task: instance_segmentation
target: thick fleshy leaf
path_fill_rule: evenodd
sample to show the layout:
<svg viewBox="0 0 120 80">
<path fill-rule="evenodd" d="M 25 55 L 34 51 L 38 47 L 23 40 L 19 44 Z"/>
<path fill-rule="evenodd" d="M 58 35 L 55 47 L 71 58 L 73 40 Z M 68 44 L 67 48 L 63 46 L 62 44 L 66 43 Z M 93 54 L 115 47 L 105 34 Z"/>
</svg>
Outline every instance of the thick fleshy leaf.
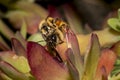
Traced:
<svg viewBox="0 0 120 80">
<path fill-rule="evenodd" d="M 62 7 L 64 11 L 66 18 L 72 30 L 77 34 L 83 33 L 82 25 L 80 20 L 78 16 L 79 15 L 76 15 L 75 11 L 72 9 L 70 5 L 63 5 Z"/>
<path fill-rule="evenodd" d="M 10 78 L 5 74 L 1 71 L 0 72 L 0 80 L 13 80 Z"/>
<path fill-rule="evenodd" d="M 18 30 L 15 35 L 15 38 L 20 41 L 20 42 L 24 48 L 25 50 L 26 48 L 26 41 L 22 35 Z"/>
<path fill-rule="evenodd" d="M 12 38 L 11 42 L 12 40 L 12 43 L 13 49 L 18 56 L 22 56 L 26 57 L 26 53 L 25 49 L 20 42 L 20 41 L 15 38 Z"/>
<path fill-rule="evenodd" d="M 3 61 L 0 61 L 0 70 L 6 74 L 8 76 L 14 80 L 29 80 L 29 77 L 28 77 L 24 74 L 16 70 L 14 67 L 7 63 Z"/>
<path fill-rule="evenodd" d="M 120 40 L 120 33 L 115 31 L 116 30 L 113 30 L 109 28 L 105 28 L 105 29 L 97 31 L 92 32 L 96 34 L 97 34 L 97 35 L 99 39 L 100 45 L 103 47 L 110 47 L 110 45 Z M 86 52 L 88 44 L 89 44 L 89 41 L 88 41 L 90 38 L 90 34 L 84 35 L 80 35 L 82 34 L 78 35 L 77 36 L 79 44 L 81 47 L 80 46 L 81 53 L 83 56 L 85 52 Z"/>
<path fill-rule="evenodd" d="M 42 35 L 40 33 L 36 33 L 34 34 L 33 34 L 29 37 L 27 41 L 30 41 L 37 42 L 43 46 L 44 46 L 46 45 L 46 41 L 44 40 Z"/>
<path fill-rule="evenodd" d="M 120 72 L 120 58 L 118 58 L 115 63 L 114 66 L 113 70 L 112 70 L 111 74 L 112 78 L 113 76 L 117 76 Z"/>
<path fill-rule="evenodd" d="M 10 50 L 10 48 L 1 36 L 0 37 L 0 50 L 7 50 L 5 51 Z"/>
<path fill-rule="evenodd" d="M 60 15 L 59 9 L 54 6 L 50 5 L 48 7 L 49 15 L 50 17 L 57 18 L 62 18 L 61 13 Z"/>
<path fill-rule="evenodd" d="M 120 21 L 120 9 L 118 9 L 118 18 Z"/>
<path fill-rule="evenodd" d="M 27 33 L 27 25 L 24 19 L 23 18 L 21 29 L 20 31 L 22 35 L 24 38 L 25 39 L 26 39 Z"/>
<path fill-rule="evenodd" d="M 116 54 L 111 50 L 109 49 L 105 49 L 103 50 L 102 50 L 101 54 L 98 65 L 96 73 L 96 78 L 99 78 L 98 80 L 102 80 L 100 78 L 101 77 L 102 73 L 101 72 L 101 67 L 102 69 L 103 65 L 106 71 L 106 75 L 108 76 L 113 69 L 115 62 L 117 58 Z"/>
<path fill-rule="evenodd" d="M 114 44 L 111 48 L 111 50 L 113 50 L 119 57 L 120 55 L 120 41 L 118 41 L 118 42 Z"/>
<path fill-rule="evenodd" d="M 28 62 L 26 58 L 22 56 L 17 56 L 14 52 L 10 51 L 6 51 L 8 52 L 0 52 L 0 58 L 1 60 L 6 62 L 12 65 L 13 66 L 19 71 L 23 73 L 28 73 L 30 70 Z"/>
<path fill-rule="evenodd" d="M 101 69 L 102 73 L 102 80 L 108 80 L 108 76 L 105 68 L 104 65 Z M 96 79 L 96 78 L 95 77 L 95 79 Z"/>
<path fill-rule="evenodd" d="M 74 56 L 75 61 L 73 62 L 76 62 L 71 64 L 73 64 L 73 66 L 74 64 L 77 69 L 79 73 L 79 75 L 82 75 L 83 71 L 83 64 L 82 55 L 81 57 L 78 43 L 76 36 L 72 30 L 71 32 L 70 28 L 66 33 L 66 36 L 68 48 L 71 48 Z M 72 61 L 72 60 L 71 59 L 71 61 Z"/>
<path fill-rule="evenodd" d="M 77 69 L 76 68 L 74 64 L 75 64 L 74 56 L 72 51 L 71 48 L 68 48 L 66 52 L 67 59 L 68 65 L 68 67 L 71 73 L 71 77 L 72 76 L 74 80 L 79 80 L 80 78 L 80 76 Z"/>
<path fill-rule="evenodd" d="M 43 18 L 39 18 L 41 17 L 37 15 L 32 13 L 32 15 L 28 16 L 25 17 L 25 21 L 27 26 L 27 31 L 29 34 L 33 34 L 37 32 L 38 32 L 38 30 L 39 24 L 42 19 Z"/>
<path fill-rule="evenodd" d="M 116 31 L 120 32 L 120 23 L 119 19 L 115 18 L 110 18 L 108 21 L 109 26 Z"/>
<path fill-rule="evenodd" d="M 6 24 L 2 22 L 4 21 L 0 20 L 0 33 L 3 34 L 6 38 L 10 40 L 13 36 L 14 38 L 14 32 L 13 34 L 12 29 L 11 31 L 7 25 L 4 25 Z"/>
<path fill-rule="evenodd" d="M 29 16 L 31 14 L 26 12 L 27 11 L 16 10 L 14 11 L 8 11 L 5 16 L 7 18 L 8 18 L 12 25 L 15 25 L 13 27 L 16 29 L 20 29 L 21 25 L 22 27 L 22 22 L 25 16 Z"/>
<path fill-rule="evenodd" d="M 109 77 L 109 80 L 119 80 L 120 78 L 120 74 L 116 75 L 115 75 L 111 77 Z"/>
<path fill-rule="evenodd" d="M 38 44 L 34 42 L 28 42 L 27 47 L 27 55 L 31 70 L 32 74 L 35 76 L 37 80 L 67 80 L 71 79 L 69 74 L 68 71 L 67 69 L 66 71 L 65 65 L 63 68 L 63 65 L 61 65 L 56 61 L 52 58 L 52 55 L 51 57 L 48 51 L 47 52 L 45 48 Z"/>
<path fill-rule="evenodd" d="M 4 44 L 0 42 L 0 51 L 5 51 L 9 50 L 8 47 L 7 48 Z"/>
<path fill-rule="evenodd" d="M 94 80 L 94 79 L 96 72 L 97 67 L 100 55 L 100 46 L 97 35 L 96 34 L 92 34 L 91 36 L 91 40 L 89 50 L 87 54 L 86 52 L 85 59 L 84 71 L 83 76 L 81 80 Z"/>
<path fill-rule="evenodd" d="M 16 10 L 18 11 L 12 11 L 8 12 L 6 16 L 14 26 L 15 29 L 20 29 L 22 25 L 23 26 L 25 25 L 27 27 L 27 32 L 31 34 L 36 33 L 38 30 L 38 26 L 41 19 L 41 17 L 32 12 L 25 11 L 21 10 L 22 11 Z M 22 30 L 26 31 L 25 29 Z M 25 20 L 25 24 L 24 22 Z M 22 27 L 24 28 L 26 27 Z"/>
<path fill-rule="evenodd" d="M 32 3 L 28 2 L 26 3 L 23 1 L 19 1 L 18 3 L 17 1 L 16 7 L 25 11 L 32 12 L 39 16 L 43 19 L 45 19 L 48 15 L 47 9 L 46 11 L 43 7 L 42 7 L 39 5 Z"/>
</svg>

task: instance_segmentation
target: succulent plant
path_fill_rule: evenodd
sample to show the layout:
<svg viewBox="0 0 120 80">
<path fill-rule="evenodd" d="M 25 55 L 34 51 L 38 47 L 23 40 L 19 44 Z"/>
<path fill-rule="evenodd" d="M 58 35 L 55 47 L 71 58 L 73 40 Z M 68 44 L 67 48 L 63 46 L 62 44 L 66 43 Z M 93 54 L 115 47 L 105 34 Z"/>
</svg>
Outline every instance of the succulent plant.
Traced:
<svg viewBox="0 0 120 80">
<path fill-rule="evenodd" d="M 80 21 L 70 7 L 70 6 L 66 5 L 62 6 L 64 11 L 65 11 L 66 19 L 70 25 L 72 27 L 66 32 L 66 36 L 65 38 L 66 42 L 58 45 L 57 44 L 56 49 L 58 52 L 63 61 L 59 62 L 56 58 L 58 57 L 56 56 L 52 56 L 46 47 L 46 42 L 42 36 L 38 31 L 38 26 L 40 21 L 48 16 L 48 11 L 44 9 L 36 4 L 32 2 L 28 2 L 24 3 L 24 1 L 19 1 L 19 0 L 14 4 L 15 5 L 10 7 L 13 9 L 13 6 L 15 10 L 9 10 L 3 17 L 8 19 L 12 25 L 18 31 L 14 32 L 9 28 L 9 26 L 4 23 L 2 19 L 0 21 L 0 54 L 0 80 L 119 80 L 120 78 L 120 67 L 119 69 L 120 63 L 120 57 L 119 59 L 120 53 L 119 48 L 120 44 L 119 21 L 119 17 L 116 19 L 109 18 L 108 23 L 110 27 L 111 25 L 111 29 L 107 24 L 107 27 L 101 30 L 97 31 L 91 31 L 91 29 L 82 30 L 84 29 L 81 27 Z M 49 14 L 50 16 L 54 17 L 58 16 L 61 17 L 57 9 L 54 9 L 54 11 L 50 13 Z M 10 47 L 8 43 L 6 43 L 5 38 L 6 40 L 7 38 L 8 42 L 12 42 Z M 68 11 L 66 11 L 64 7 L 68 7 Z M 119 14 L 119 9 L 118 11 L 118 16 Z M 51 8 L 53 9 L 53 7 L 49 7 Z M 7 5 L 8 7 L 8 4 L 4 4 Z"/>
</svg>

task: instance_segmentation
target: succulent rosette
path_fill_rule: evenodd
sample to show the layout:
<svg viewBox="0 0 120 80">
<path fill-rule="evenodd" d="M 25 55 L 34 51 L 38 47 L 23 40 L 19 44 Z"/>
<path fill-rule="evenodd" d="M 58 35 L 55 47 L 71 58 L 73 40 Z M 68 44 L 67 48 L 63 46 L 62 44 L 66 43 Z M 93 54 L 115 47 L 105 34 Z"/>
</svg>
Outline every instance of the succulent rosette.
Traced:
<svg viewBox="0 0 120 80">
<path fill-rule="evenodd" d="M 49 10 L 47 11 L 41 7 L 36 4 L 35 3 L 26 1 L 26 5 L 23 1 L 16 1 L 13 6 L 10 7 L 13 9 L 13 8 L 16 10 L 12 10 L 8 11 L 4 16 L 6 18 L 10 21 L 15 29 L 17 29 L 17 32 L 13 32 L 9 27 L 9 26 L 4 23 L 2 19 L 0 21 L 0 33 L 3 35 L 0 35 L 0 80 L 119 80 L 120 78 L 120 56 L 120 32 L 119 27 L 120 23 L 119 15 L 120 17 L 120 10 L 118 10 L 118 18 L 112 18 L 108 19 L 108 24 L 104 29 L 96 31 L 92 31 L 89 27 L 84 30 L 81 27 L 80 21 L 70 6 L 66 5 L 62 6 L 63 9 L 65 13 L 66 18 L 70 27 L 66 32 L 64 38 L 65 42 L 61 44 L 58 44 L 55 48 L 58 53 L 58 54 L 62 60 L 62 62 L 59 61 L 58 56 L 53 56 L 49 51 L 46 46 L 46 42 L 38 30 L 39 25 L 42 19 L 45 19 L 47 16 L 58 17 L 60 18 L 63 15 L 59 14 L 58 9 L 54 8 L 53 6 L 49 6 Z M 5 39 L 7 39 L 11 44 L 6 43 Z M 66 12 L 65 7 L 67 7 L 67 11 Z M 9 5 L 7 4 L 3 4 L 7 6 Z M 48 12 L 49 11 L 50 12 L 48 15 Z M 88 34 L 83 34 L 86 33 Z"/>
</svg>

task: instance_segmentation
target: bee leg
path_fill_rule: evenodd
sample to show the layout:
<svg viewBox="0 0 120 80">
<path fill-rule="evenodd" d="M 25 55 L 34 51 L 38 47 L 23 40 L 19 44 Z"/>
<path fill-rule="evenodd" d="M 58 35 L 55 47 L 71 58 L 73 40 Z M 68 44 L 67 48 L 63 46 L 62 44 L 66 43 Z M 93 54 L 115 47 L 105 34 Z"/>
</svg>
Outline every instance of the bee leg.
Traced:
<svg viewBox="0 0 120 80">
<path fill-rule="evenodd" d="M 54 55 L 54 59 L 55 59 L 61 63 L 63 62 L 62 58 L 61 57 L 55 48 L 56 47 L 54 47 L 50 44 L 48 44 L 47 48 L 49 52 L 50 52 L 53 57 Z"/>
<path fill-rule="evenodd" d="M 63 42 L 64 37 L 63 33 L 59 31 L 57 33 L 58 40 L 58 44 L 62 44 L 64 41 Z"/>
<path fill-rule="evenodd" d="M 53 51 L 55 52 L 55 59 L 57 59 L 61 64 L 63 61 L 61 57 L 58 52 L 57 52 L 55 48 L 54 49 Z"/>
<path fill-rule="evenodd" d="M 53 27 L 53 20 L 55 20 L 51 17 L 47 17 L 46 22 L 48 23 L 46 24 L 50 26 Z"/>
</svg>

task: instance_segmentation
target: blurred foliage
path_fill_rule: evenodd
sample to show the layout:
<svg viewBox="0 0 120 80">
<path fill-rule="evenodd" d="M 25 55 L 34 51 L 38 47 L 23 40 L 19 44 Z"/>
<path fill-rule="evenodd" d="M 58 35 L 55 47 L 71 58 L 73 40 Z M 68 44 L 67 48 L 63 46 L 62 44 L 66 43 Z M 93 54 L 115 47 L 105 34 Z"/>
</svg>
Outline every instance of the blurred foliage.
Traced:
<svg viewBox="0 0 120 80">
<path fill-rule="evenodd" d="M 113 29 L 119 32 L 120 32 L 120 8 L 118 11 L 118 18 L 110 18 L 108 21 L 109 26 Z"/>
<path fill-rule="evenodd" d="M 30 67 L 26 58 L 26 53 L 27 47 L 32 47 L 27 45 L 27 41 L 31 41 L 36 42 L 45 47 L 46 43 L 42 36 L 39 32 L 38 28 L 41 20 L 42 20 L 49 16 L 56 18 L 57 17 L 61 18 L 68 23 L 75 34 L 72 34 L 66 37 L 69 39 L 67 44 L 65 42 L 65 45 L 71 44 L 71 46 L 67 53 L 67 58 L 71 61 L 68 61 L 68 66 L 74 79 L 77 80 L 81 78 L 82 80 L 86 79 L 87 80 L 93 80 L 96 75 L 96 70 L 98 70 L 98 73 L 103 76 L 101 80 L 107 80 L 106 78 L 110 72 L 112 67 L 113 67 L 112 65 L 116 59 L 116 54 L 119 58 L 120 54 L 119 43 L 117 43 L 120 39 L 120 8 L 118 11 L 118 16 L 116 16 L 116 10 L 118 6 L 119 5 L 115 6 L 116 2 L 120 2 L 117 0 L 113 5 L 111 1 L 110 5 L 108 5 L 104 2 L 101 2 L 104 0 L 98 0 L 94 1 L 90 0 L 0 0 L 0 79 L 12 80 L 35 80 L 31 73 Z M 111 73 L 110 80 L 115 80 L 115 78 L 119 77 L 120 69 L 120 59 L 118 58 L 115 64 L 114 67 L 113 71 Z M 44 60 L 48 60 L 50 64 L 52 64 L 49 60 L 49 59 L 53 62 L 54 62 L 50 56 L 49 56 L 43 60 L 44 64 Z M 39 61 L 39 56 L 34 55 L 35 57 L 31 57 L 30 60 L 32 59 L 36 61 L 37 58 Z M 35 52 L 31 52 L 31 53 L 35 54 L 37 49 L 33 47 L 33 48 Z M 66 71 L 65 70 L 65 75 L 69 76 Z M 63 50 L 66 49 L 64 46 L 62 46 Z M 58 63 L 55 62 L 55 66 L 57 65 L 58 67 Z M 48 68 L 51 70 L 53 65 Z M 84 62 L 82 60 L 83 56 L 85 56 L 84 58 Z M 105 65 L 106 63 L 110 65 L 111 63 L 111 66 Z M 62 75 L 63 79 L 65 77 L 66 79 L 66 76 Z M 114 17 L 113 16 L 118 18 L 111 18 L 109 17 Z M 108 25 L 107 23 L 107 19 L 110 18 L 108 21 Z M 110 48 L 104 50 L 103 48 Z M 37 68 L 35 65 L 36 68 L 40 69 L 37 65 Z M 110 64 L 110 62 L 112 56 L 112 60 Z M 80 65 L 84 63 L 84 66 Z M 44 67 L 45 70 L 48 67 Z M 51 76 L 55 77 L 55 74 Z M 40 49 L 43 50 L 43 53 L 45 49 Z M 47 56 L 44 54 L 44 58 L 45 57 Z M 99 31 L 94 31 L 97 29 Z M 90 44 L 88 48 L 88 46 L 89 42 Z M 100 67 L 96 65 L 98 65 L 99 63 Z M 91 35 L 91 33 L 95 33 Z M 91 39 L 90 43 L 89 39 Z M 60 66 L 60 70 L 62 70 L 61 68 Z M 42 64 L 45 66 L 47 65 Z M 55 70 L 58 71 L 59 73 L 59 70 Z M 108 26 L 109 24 L 110 28 Z M 63 55 L 62 52 L 61 55 Z M 39 77 L 39 75 L 36 76 Z M 34 43 L 33 44 L 36 46 Z M 103 51 L 102 53 L 100 52 Z M 105 57 L 110 57 L 108 58 Z"/>
</svg>

